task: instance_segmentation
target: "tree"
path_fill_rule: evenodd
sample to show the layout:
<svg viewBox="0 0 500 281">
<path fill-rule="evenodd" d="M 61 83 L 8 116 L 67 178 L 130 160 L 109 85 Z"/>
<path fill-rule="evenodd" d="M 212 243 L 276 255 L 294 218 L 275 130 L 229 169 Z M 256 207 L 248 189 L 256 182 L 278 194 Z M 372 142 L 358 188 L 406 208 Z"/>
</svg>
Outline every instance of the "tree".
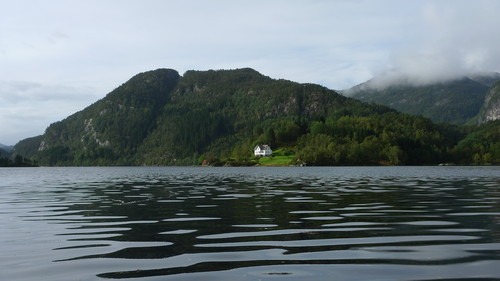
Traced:
<svg viewBox="0 0 500 281">
<path fill-rule="evenodd" d="M 269 146 L 273 147 L 276 143 L 276 135 L 274 130 L 271 126 L 271 128 L 268 128 L 267 132 L 266 130 L 265 138 Z"/>
</svg>

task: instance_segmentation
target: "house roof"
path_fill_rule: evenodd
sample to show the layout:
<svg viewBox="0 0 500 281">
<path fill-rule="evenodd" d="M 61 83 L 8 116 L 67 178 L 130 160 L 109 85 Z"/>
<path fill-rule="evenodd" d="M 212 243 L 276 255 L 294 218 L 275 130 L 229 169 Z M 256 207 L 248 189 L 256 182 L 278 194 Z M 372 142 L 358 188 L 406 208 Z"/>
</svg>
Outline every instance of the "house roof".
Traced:
<svg viewBox="0 0 500 281">
<path fill-rule="evenodd" d="M 258 147 L 260 150 L 269 150 L 271 149 L 269 145 L 258 145 L 254 148 L 255 151 Z"/>
</svg>

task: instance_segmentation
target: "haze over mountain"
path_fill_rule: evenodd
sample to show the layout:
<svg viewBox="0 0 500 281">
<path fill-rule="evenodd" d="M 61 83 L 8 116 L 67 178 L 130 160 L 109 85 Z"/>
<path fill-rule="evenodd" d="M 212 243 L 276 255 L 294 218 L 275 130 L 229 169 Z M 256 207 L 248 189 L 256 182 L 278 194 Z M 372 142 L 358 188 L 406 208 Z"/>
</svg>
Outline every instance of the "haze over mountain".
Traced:
<svg viewBox="0 0 500 281">
<path fill-rule="evenodd" d="M 0 143 L 0 149 L 2 149 L 6 151 L 9 151 L 13 149 L 14 148 L 13 146 L 5 145 Z"/>
<path fill-rule="evenodd" d="M 0 143 L 0 168 L 2 165 L 2 160 L 1 158 L 7 158 L 11 156 L 11 152 L 13 148 L 13 146 L 9 146 L 1 144 Z"/>
<path fill-rule="evenodd" d="M 429 118 L 436 122 L 446 122 L 459 125 L 465 124 L 478 114 L 485 101 L 486 94 L 490 86 L 500 79 L 500 73 L 476 73 L 456 78 L 450 78 L 443 80 L 423 80 L 417 77 L 410 77 L 392 74 L 380 76 L 345 91 L 344 94 L 366 102 L 371 102 L 388 106 L 403 112 L 415 115 L 421 115 Z M 442 75 L 436 78 L 444 79 Z"/>
<path fill-rule="evenodd" d="M 0 149 L 0 158 L 3 157 L 8 157 L 10 154 L 5 150 L 1 148 Z"/>
</svg>

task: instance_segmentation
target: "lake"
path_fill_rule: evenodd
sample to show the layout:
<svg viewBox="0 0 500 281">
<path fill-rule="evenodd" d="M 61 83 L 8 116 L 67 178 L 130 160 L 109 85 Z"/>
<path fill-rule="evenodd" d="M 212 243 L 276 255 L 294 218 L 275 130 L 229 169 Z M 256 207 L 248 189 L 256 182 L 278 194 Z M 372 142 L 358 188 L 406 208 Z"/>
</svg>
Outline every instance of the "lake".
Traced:
<svg viewBox="0 0 500 281">
<path fill-rule="evenodd" d="M 55 168 L 0 168 L 0 280 L 99 280 L 114 279 L 137 280 L 446 280 L 500 280 L 500 167 L 255 167 L 233 168 L 169 167 L 115 167 Z"/>
</svg>

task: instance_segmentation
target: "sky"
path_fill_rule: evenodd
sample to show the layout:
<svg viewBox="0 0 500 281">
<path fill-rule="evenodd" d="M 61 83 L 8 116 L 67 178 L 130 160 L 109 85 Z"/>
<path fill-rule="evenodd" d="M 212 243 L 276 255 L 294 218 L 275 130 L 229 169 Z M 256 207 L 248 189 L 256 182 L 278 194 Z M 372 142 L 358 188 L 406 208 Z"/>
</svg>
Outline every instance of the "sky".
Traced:
<svg viewBox="0 0 500 281">
<path fill-rule="evenodd" d="M 55 0 L 0 0 L 0 143 L 12 145 L 25 138 L 42 134 L 51 123 L 59 121 L 97 101 L 138 73 L 159 68 L 173 68 L 181 74 L 188 70 L 229 69 L 250 67 L 267 76 L 304 83 L 314 83 L 338 90 L 346 89 L 375 77 L 384 77 L 387 82 L 398 76 L 411 77 L 415 83 L 426 83 L 479 71 L 500 71 L 500 36 L 498 36 L 500 0 L 297 0 L 92 0 L 79 1 Z"/>
</svg>

